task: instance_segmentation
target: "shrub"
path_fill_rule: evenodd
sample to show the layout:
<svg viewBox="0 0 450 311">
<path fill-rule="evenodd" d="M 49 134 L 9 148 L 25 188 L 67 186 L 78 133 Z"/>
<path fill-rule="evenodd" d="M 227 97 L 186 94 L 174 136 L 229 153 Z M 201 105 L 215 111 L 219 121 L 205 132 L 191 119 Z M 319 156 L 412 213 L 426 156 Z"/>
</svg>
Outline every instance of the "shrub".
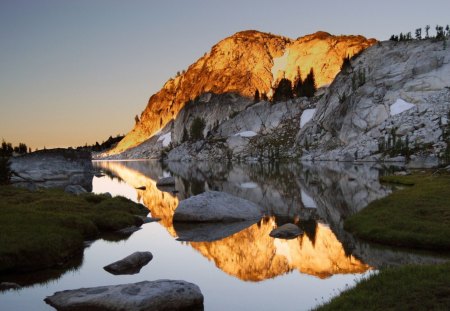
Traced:
<svg viewBox="0 0 450 311">
<path fill-rule="evenodd" d="M 203 134 L 203 130 L 204 130 L 206 125 L 204 120 L 202 118 L 198 117 L 196 117 L 193 121 L 190 128 L 190 138 L 192 141 L 196 141 L 204 138 Z"/>
<path fill-rule="evenodd" d="M 9 184 L 12 173 L 11 169 L 10 168 L 9 157 L 4 156 L 0 156 L 0 184 Z"/>
</svg>

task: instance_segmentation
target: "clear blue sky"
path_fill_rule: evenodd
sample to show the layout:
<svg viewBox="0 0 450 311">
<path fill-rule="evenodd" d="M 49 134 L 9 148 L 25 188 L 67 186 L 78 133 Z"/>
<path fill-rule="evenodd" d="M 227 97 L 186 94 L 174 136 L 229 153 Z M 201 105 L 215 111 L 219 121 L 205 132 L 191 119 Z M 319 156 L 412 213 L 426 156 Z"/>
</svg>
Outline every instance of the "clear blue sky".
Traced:
<svg viewBox="0 0 450 311">
<path fill-rule="evenodd" d="M 387 39 L 393 33 L 412 31 L 429 23 L 434 31 L 435 24 L 450 24 L 450 0 L 410 1 L 358 1 L 354 0 L 332 1 L 283 1 L 189 0 L 169 1 L 59 0 L 0 0 L 0 137 L 15 144 L 22 141 L 35 148 L 78 145 L 104 140 L 109 136 L 127 132 L 133 127 L 134 117 L 144 109 L 150 96 L 162 87 L 164 82 L 178 71 L 186 68 L 220 40 L 238 31 L 252 29 L 279 34 L 294 38 L 320 30 L 336 34 L 358 34 L 379 39 Z"/>
</svg>

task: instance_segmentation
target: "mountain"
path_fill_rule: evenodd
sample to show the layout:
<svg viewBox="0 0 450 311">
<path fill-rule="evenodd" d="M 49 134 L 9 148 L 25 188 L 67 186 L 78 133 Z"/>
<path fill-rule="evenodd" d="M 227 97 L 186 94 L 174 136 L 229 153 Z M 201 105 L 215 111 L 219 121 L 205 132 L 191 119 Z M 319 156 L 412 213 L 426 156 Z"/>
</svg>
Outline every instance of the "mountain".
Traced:
<svg viewBox="0 0 450 311">
<path fill-rule="evenodd" d="M 187 103 L 205 93 L 235 93 L 247 97 L 253 97 L 256 90 L 270 96 L 274 85 L 283 77 L 294 80 L 300 70 L 303 80 L 312 67 L 314 71 L 317 87 L 325 86 L 331 83 L 340 70 L 344 57 L 356 55 L 377 42 L 373 39 L 367 39 L 361 36 L 334 36 L 325 32 L 319 32 L 292 40 L 288 38 L 261 32 L 250 30 L 237 33 L 219 42 L 207 53 L 193 64 L 182 74 L 166 82 L 162 89 L 151 97 L 137 124 L 109 154 L 118 154 L 130 148 L 137 146 L 151 137 L 177 116 L 180 111 Z"/>
</svg>

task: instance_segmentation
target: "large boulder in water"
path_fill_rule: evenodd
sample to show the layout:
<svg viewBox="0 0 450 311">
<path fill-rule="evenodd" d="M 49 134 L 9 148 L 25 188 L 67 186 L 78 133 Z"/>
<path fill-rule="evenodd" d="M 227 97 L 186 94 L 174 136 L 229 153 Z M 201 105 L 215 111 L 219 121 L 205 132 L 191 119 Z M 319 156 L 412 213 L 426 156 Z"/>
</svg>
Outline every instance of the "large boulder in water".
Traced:
<svg viewBox="0 0 450 311">
<path fill-rule="evenodd" d="M 139 273 L 142 267 L 146 265 L 152 260 L 153 256 L 151 252 L 136 252 L 120 260 L 110 264 L 104 267 L 103 269 L 115 275 L 128 274 L 130 275 Z"/>
<path fill-rule="evenodd" d="M 189 282 L 178 280 L 157 280 L 155 281 L 146 281 L 128 284 L 76 289 L 58 292 L 46 298 L 45 302 L 60 311 L 79 310 L 119 310 L 138 311 L 151 310 L 155 311 L 164 310 L 203 310 L 203 296 L 198 286 Z"/>
<path fill-rule="evenodd" d="M 262 216 L 262 209 L 257 205 L 247 200 L 239 198 L 223 192 L 209 191 L 189 198 L 180 202 L 174 214 L 173 218 L 174 222 L 229 222 L 255 220 L 259 220 Z"/>
</svg>

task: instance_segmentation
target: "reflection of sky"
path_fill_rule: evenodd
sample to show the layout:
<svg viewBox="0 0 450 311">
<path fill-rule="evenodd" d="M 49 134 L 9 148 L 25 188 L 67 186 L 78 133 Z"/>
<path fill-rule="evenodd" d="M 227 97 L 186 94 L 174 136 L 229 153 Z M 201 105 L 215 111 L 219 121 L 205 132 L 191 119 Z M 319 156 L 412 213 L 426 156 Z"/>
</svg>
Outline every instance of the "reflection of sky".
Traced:
<svg viewBox="0 0 450 311">
<path fill-rule="evenodd" d="M 142 203 L 138 200 L 138 196 L 136 190 L 136 189 L 124 182 L 119 182 L 116 180 L 114 180 L 108 176 L 98 177 L 94 176 L 93 181 L 93 193 L 104 193 L 109 192 L 113 196 L 123 196 L 137 203 Z"/>
</svg>

